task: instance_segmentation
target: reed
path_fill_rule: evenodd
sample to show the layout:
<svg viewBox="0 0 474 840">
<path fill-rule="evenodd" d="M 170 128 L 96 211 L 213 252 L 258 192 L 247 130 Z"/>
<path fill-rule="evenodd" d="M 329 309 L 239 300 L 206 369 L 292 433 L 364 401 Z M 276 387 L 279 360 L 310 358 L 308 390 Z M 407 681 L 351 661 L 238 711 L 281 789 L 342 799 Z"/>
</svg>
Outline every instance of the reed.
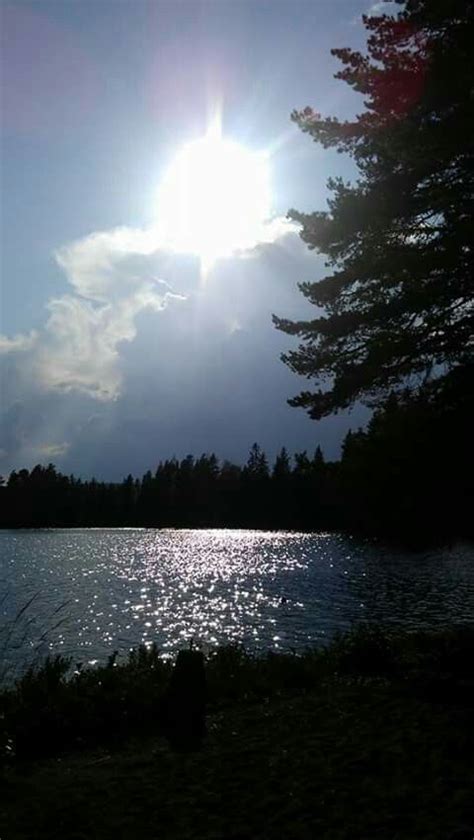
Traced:
<svg viewBox="0 0 474 840">
<path fill-rule="evenodd" d="M 58 615 L 62 613 L 71 602 L 71 598 L 66 600 L 54 610 L 45 626 L 40 624 L 36 613 L 32 612 L 31 608 L 41 596 L 40 590 L 25 601 L 12 618 L 5 618 L 0 625 L 0 690 L 7 688 L 23 673 L 36 664 L 37 665 L 44 659 L 43 652 L 45 647 L 49 644 L 52 633 L 68 620 L 68 615 L 63 615 L 58 619 Z M 7 601 L 11 593 L 7 588 L 0 601 L 0 610 Z M 23 653 L 28 648 L 29 654 Z"/>
</svg>

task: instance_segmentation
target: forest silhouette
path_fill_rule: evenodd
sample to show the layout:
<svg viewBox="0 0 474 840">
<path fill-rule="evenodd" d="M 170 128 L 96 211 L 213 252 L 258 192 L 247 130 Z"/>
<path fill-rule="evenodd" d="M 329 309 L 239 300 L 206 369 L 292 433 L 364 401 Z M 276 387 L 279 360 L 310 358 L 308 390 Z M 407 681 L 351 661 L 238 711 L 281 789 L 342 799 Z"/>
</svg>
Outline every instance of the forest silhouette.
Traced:
<svg viewBox="0 0 474 840">
<path fill-rule="evenodd" d="M 252 445 L 246 465 L 240 466 L 226 461 L 220 462 L 215 454 L 166 459 L 137 479 L 130 475 L 118 484 L 63 475 L 51 464 L 12 472 L 7 482 L 0 487 L 0 525 L 4 528 L 71 527 L 215 527 L 326 530 L 342 529 L 350 532 L 382 537 L 405 543 L 426 544 L 474 536 L 471 505 L 474 469 L 471 440 L 472 393 L 456 386 L 448 405 L 445 393 L 438 406 L 422 399 L 406 401 L 392 394 L 383 408 L 376 411 L 367 428 L 347 433 L 339 461 L 327 462 L 319 445 L 312 454 L 305 451 L 291 455 L 283 448 L 271 466 L 259 444 Z"/>
</svg>

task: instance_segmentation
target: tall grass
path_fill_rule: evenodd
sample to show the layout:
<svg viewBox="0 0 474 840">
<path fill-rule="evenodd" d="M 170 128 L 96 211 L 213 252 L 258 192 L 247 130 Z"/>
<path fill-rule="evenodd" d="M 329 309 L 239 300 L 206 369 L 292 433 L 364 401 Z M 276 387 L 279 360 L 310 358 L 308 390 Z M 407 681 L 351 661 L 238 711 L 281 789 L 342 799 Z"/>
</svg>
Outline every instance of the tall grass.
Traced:
<svg viewBox="0 0 474 840">
<path fill-rule="evenodd" d="M 459 627 L 438 632 L 397 635 L 369 625 L 363 625 L 344 635 L 339 636 L 326 648 L 307 650 L 303 655 L 274 653 L 255 655 L 238 646 L 225 646 L 207 654 L 205 663 L 208 710 L 215 711 L 237 704 L 266 701 L 296 693 L 316 691 L 334 681 L 383 681 L 394 685 L 399 690 L 421 692 L 427 701 L 474 704 L 474 627 Z M 131 733 L 163 731 L 163 704 L 174 663 L 163 658 L 155 645 L 131 651 L 127 659 L 120 662 L 113 653 L 105 664 L 95 668 L 74 667 L 71 659 L 59 656 L 49 657 L 41 664 L 33 665 L 11 686 L 0 692 L 0 752 L 6 760 L 28 756 L 51 754 L 101 742 L 118 743 Z"/>
<path fill-rule="evenodd" d="M 40 626 L 36 613 L 31 614 L 31 608 L 40 596 L 40 592 L 36 592 L 21 606 L 13 617 L 4 619 L 0 626 L 0 690 L 4 689 L 15 681 L 21 673 L 25 673 L 33 664 L 40 661 L 45 647 L 49 642 L 51 634 L 67 620 L 68 615 L 60 615 L 71 602 L 70 598 L 60 604 L 52 613 L 46 626 Z M 7 601 L 11 592 L 7 589 L 0 600 L 0 609 Z"/>
</svg>

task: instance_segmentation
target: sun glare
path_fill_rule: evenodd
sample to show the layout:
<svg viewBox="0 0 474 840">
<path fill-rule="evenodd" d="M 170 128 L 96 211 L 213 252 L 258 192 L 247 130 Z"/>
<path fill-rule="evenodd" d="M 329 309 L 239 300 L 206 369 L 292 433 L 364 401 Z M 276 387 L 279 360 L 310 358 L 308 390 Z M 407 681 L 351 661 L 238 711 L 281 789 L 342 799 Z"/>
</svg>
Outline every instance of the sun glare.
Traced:
<svg viewBox="0 0 474 840">
<path fill-rule="evenodd" d="M 270 191 L 267 155 L 249 150 L 235 142 L 222 137 L 219 127 L 215 124 L 204 137 L 188 144 L 177 155 L 166 174 L 159 192 L 159 208 L 160 224 L 165 238 L 175 250 L 199 255 L 203 268 L 209 268 L 217 258 L 229 255 L 235 251 L 251 247 L 257 240 L 270 211 Z"/>
</svg>

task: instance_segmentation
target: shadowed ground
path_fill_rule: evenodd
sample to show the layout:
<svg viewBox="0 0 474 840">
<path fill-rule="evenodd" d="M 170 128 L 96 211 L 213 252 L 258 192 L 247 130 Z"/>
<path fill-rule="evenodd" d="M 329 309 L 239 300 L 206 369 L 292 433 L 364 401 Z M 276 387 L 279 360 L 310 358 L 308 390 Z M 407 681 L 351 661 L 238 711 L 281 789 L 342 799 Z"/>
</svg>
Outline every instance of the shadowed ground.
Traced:
<svg viewBox="0 0 474 840">
<path fill-rule="evenodd" d="M 212 840 L 235 838 L 304 840 L 317 837 L 329 840 L 444 840 L 467 825 L 474 825 L 474 763 L 473 712 L 469 705 L 423 699 L 419 693 L 398 689 L 381 679 L 362 680 L 337 679 L 307 694 L 234 705 L 208 718 L 208 733 L 202 751 L 185 754 L 173 753 L 164 739 L 157 736 L 128 741 L 119 751 L 91 751 L 70 757 L 24 762 L 5 772 L 2 785 L 5 797 L 0 809 L 0 835 L 1 839 L 64 838 L 160 838 Z"/>
</svg>

